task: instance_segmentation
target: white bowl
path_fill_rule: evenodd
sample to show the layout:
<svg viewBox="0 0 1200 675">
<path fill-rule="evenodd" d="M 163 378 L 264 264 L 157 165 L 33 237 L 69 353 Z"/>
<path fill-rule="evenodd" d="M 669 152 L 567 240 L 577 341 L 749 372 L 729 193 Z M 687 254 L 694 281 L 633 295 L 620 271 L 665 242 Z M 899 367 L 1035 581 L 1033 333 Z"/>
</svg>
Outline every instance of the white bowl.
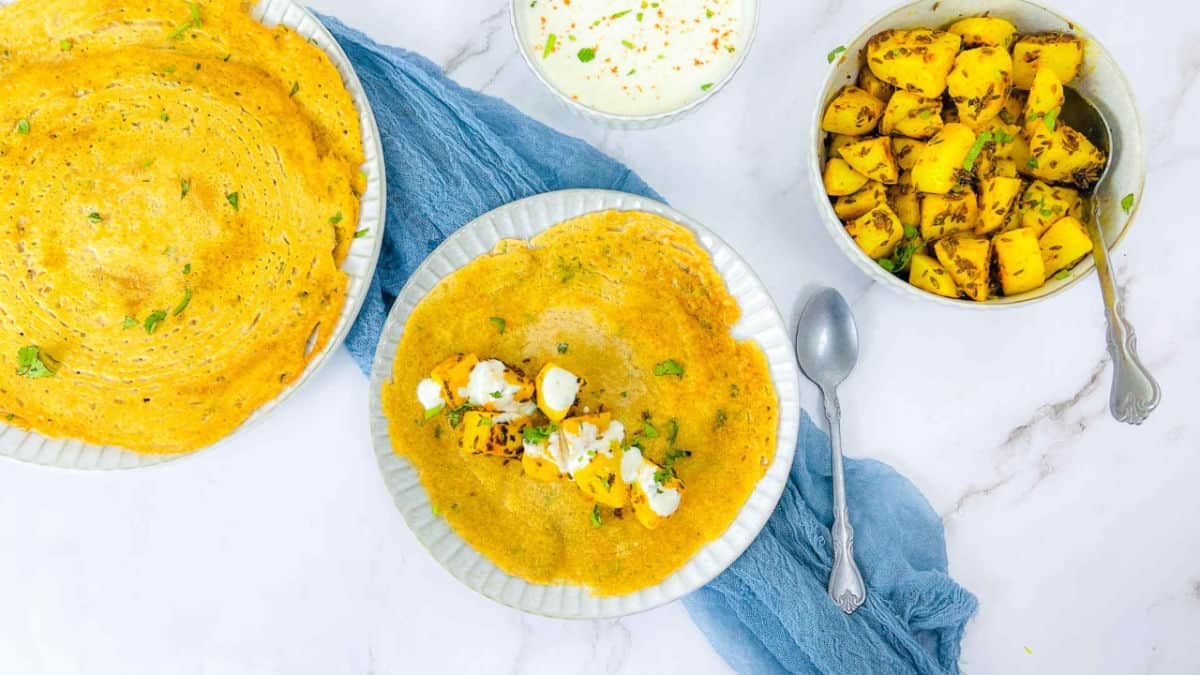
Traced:
<svg viewBox="0 0 1200 675">
<path fill-rule="evenodd" d="M 599 190 L 567 190 L 543 194 L 514 202 L 479 217 L 450 236 L 415 271 L 399 295 L 384 326 L 369 385 L 370 421 L 375 453 L 387 488 L 412 532 L 442 566 L 465 585 L 498 602 L 534 614 L 562 618 L 595 618 L 620 616 L 650 609 L 691 593 L 725 570 L 750 545 L 774 510 L 786 483 L 798 434 L 800 405 L 799 375 L 782 318 L 761 281 L 731 248 L 696 221 L 661 203 L 625 193 Z M 778 398 L 779 422 L 774 460 L 725 533 L 702 547 L 685 565 L 659 584 L 626 595 L 595 597 L 583 586 L 536 584 L 505 573 L 461 538 L 444 519 L 433 515 L 428 496 L 412 463 L 394 453 L 381 400 L 381 389 L 392 376 L 396 352 L 410 314 L 440 280 L 488 252 L 502 239 L 528 239 L 572 217 L 605 210 L 642 211 L 657 214 L 693 231 L 743 312 L 732 333 L 740 339 L 754 339 L 765 353 Z"/>
<path fill-rule="evenodd" d="M 386 206 L 386 181 L 381 143 L 373 112 L 360 82 L 346 55 L 328 31 L 309 11 L 289 0 L 262 0 L 252 8 L 253 16 L 267 26 L 286 25 L 326 52 L 341 76 L 359 113 L 365 159 L 361 169 L 367 177 L 367 188 L 361 198 L 357 230 L 368 229 L 365 235 L 353 241 L 341 268 L 349 277 L 345 301 L 331 338 L 321 352 L 313 357 L 302 374 L 275 398 L 256 409 L 236 430 L 208 448 L 223 444 L 266 415 L 308 381 L 328 360 L 331 355 L 343 342 L 366 296 L 381 248 Z M 60 468 L 91 470 L 127 469 L 145 467 L 196 455 L 199 451 L 179 454 L 141 454 L 115 446 L 101 446 L 70 439 L 53 438 L 34 432 L 0 423 L 0 455 L 26 462 Z M 11 4 L 12 0 L 0 0 L 0 6 Z"/>
<path fill-rule="evenodd" d="M 903 294 L 945 305 L 982 309 L 1009 307 L 1038 301 L 1054 296 L 1093 274 L 1095 267 L 1090 254 L 1075 266 L 1067 279 L 1049 279 L 1043 287 L 1026 293 L 979 302 L 943 297 L 916 287 L 883 269 L 857 246 L 835 214 L 822 185 L 822 172 L 825 162 L 825 132 L 821 130 L 820 119 L 828 103 L 841 87 L 854 82 L 860 67 L 858 55 L 872 36 L 885 29 L 922 27 L 943 28 L 959 18 L 987 13 L 1012 21 L 1021 33 L 1057 31 L 1074 33 L 1085 41 L 1084 64 L 1079 76 L 1069 85 L 1097 104 L 1111 126 L 1113 137 L 1110 172 L 1095 201 L 1101 230 L 1110 249 L 1123 239 L 1141 202 L 1146 174 L 1144 139 L 1140 116 L 1131 88 L 1123 72 L 1105 48 L 1077 22 L 1063 16 L 1060 12 L 1026 0 L 922 0 L 905 3 L 873 20 L 848 43 L 843 57 L 834 64 L 825 80 L 811 126 L 809 182 L 822 219 L 831 236 L 853 262 L 875 280 Z M 1126 215 L 1119 205 L 1124 195 L 1135 194 L 1134 208 Z"/>
<path fill-rule="evenodd" d="M 588 120 L 621 130 L 636 130 L 657 128 L 679 120 L 695 111 L 719 92 L 734 76 L 745 62 L 757 30 L 759 11 L 759 0 L 741 0 L 745 16 L 749 18 L 750 29 L 733 67 L 725 77 L 715 83 L 699 97 L 684 105 L 668 111 L 646 115 L 623 115 L 605 112 L 578 102 L 552 84 L 542 72 L 539 65 L 540 55 L 531 53 L 528 46 L 532 41 L 526 40 L 518 19 L 517 8 L 530 0 L 512 0 L 509 13 L 511 27 L 520 52 L 526 64 L 540 82 L 548 89 L 572 112 Z"/>
</svg>

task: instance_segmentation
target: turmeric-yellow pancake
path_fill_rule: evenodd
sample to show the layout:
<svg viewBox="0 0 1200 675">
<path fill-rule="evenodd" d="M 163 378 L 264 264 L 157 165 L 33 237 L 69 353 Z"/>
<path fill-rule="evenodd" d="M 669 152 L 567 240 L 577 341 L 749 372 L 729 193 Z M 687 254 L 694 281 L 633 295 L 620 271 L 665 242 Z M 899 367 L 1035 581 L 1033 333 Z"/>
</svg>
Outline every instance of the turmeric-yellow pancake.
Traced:
<svg viewBox="0 0 1200 675">
<path fill-rule="evenodd" d="M 0 413 L 12 423 L 47 434 L 155 453 L 188 452 L 221 439 L 294 380 L 328 341 L 343 306 L 347 278 L 339 269 L 357 224 L 362 149 L 356 110 L 334 67 L 321 50 L 286 28 L 266 28 L 254 20 L 241 2 L 21 1 L 0 10 L 0 364 Z"/>
<path fill-rule="evenodd" d="M 394 451 L 412 462 L 436 510 L 465 540 L 504 571 L 536 583 L 574 583 L 600 595 L 624 594 L 654 585 L 684 565 L 704 544 L 719 537 L 730 525 L 773 459 L 778 421 L 777 397 L 764 353 L 755 342 L 737 340 L 731 332 L 741 310 L 693 232 L 651 213 L 606 211 L 565 221 L 526 242 L 507 241 L 443 279 L 411 312 L 398 348 L 390 381 L 383 385 L 382 402 Z M 530 476 L 521 461 L 461 451 L 468 422 L 445 411 L 431 415 L 417 396 L 419 385 L 441 362 L 460 353 L 498 360 L 532 377 L 551 362 L 582 379 L 574 409 L 578 415 L 602 411 L 623 424 L 627 434 L 657 466 L 671 466 L 687 489 L 677 510 L 654 529 L 647 529 L 628 508 L 605 508 L 565 477 L 547 481 Z"/>
</svg>

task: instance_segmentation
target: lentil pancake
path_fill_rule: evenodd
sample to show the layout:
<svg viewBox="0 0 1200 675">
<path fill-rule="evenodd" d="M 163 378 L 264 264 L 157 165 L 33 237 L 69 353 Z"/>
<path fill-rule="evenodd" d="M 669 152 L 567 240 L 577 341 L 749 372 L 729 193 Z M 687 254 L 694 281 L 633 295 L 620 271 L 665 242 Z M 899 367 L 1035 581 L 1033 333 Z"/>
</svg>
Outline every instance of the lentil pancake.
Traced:
<svg viewBox="0 0 1200 675">
<path fill-rule="evenodd" d="M 181 453 L 204 447 L 225 436 L 297 378 L 330 338 L 343 304 L 348 278 L 338 267 L 346 256 L 357 222 L 363 153 L 357 111 L 334 66 L 322 51 L 286 27 L 268 28 L 254 20 L 243 2 L 23 0 L 0 9 L 0 361 L 0 412 L 13 424 L 43 433 L 150 453 Z"/>
<path fill-rule="evenodd" d="M 397 350 L 392 376 L 380 392 L 394 451 L 413 463 L 435 509 L 469 544 L 506 572 L 538 584 L 569 583 L 584 586 L 599 595 L 625 594 L 654 585 L 684 565 L 704 544 L 719 537 L 730 525 L 773 459 L 778 421 L 777 399 L 764 354 L 755 342 L 735 340 L 730 331 L 741 313 L 706 253 L 689 230 L 651 213 L 606 211 L 566 221 L 525 242 L 509 240 L 443 279 L 412 311 Z M 672 465 L 686 489 L 678 511 L 650 530 L 625 509 L 602 508 L 566 477 L 544 483 L 526 474 L 520 461 L 459 451 L 462 421 L 444 413 L 429 417 L 414 392 L 436 365 L 457 353 L 472 353 L 513 365 L 531 377 L 552 362 L 582 377 L 575 414 L 603 410 L 637 436 L 646 457 L 667 466 L 670 449 L 691 451 Z"/>
</svg>

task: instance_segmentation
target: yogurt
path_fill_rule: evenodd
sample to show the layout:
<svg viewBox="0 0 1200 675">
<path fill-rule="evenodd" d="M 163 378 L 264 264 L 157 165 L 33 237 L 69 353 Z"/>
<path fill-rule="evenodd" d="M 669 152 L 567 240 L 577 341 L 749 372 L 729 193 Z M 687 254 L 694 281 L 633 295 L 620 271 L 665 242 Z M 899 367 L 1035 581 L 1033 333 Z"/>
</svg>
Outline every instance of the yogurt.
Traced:
<svg viewBox="0 0 1200 675">
<path fill-rule="evenodd" d="M 517 21 L 526 51 L 547 81 L 570 99 L 595 110 L 623 116 L 643 116 L 673 111 L 697 100 L 732 71 L 740 57 L 753 17 L 743 9 L 749 0 L 532 0 L 516 3 Z"/>
</svg>

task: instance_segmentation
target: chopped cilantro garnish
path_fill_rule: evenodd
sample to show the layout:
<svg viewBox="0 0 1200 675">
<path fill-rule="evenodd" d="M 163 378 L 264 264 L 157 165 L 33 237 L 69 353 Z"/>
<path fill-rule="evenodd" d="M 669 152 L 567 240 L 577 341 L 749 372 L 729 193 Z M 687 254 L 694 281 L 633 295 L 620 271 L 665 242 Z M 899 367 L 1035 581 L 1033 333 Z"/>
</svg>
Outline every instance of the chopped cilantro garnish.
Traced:
<svg viewBox="0 0 1200 675">
<path fill-rule="evenodd" d="M 701 85 L 700 89 L 702 90 L 700 91 L 707 91 L 712 88 L 713 84 L 714 83 L 706 83 Z"/>
<path fill-rule="evenodd" d="M 126 316 L 123 322 L 123 330 L 126 330 L 137 325 L 138 323 L 137 319 L 131 316 Z"/>
<path fill-rule="evenodd" d="M 647 420 L 643 420 L 643 426 L 642 433 L 646 438 L 650 439 L 659 438 L 659 433 L 655 427 Z"/>
<path fill-rule="evenodd" d="M 724 427 L 727 423 L 728 415 L 724 409 L 718 409 L 715 415 L 715 426 L 718 428 Z"/>
<path fill-rule="evenodd" d="M 358 239 L 365 237 L 369 233 L 370 228 L 364 228 L 355 232 L 353 238 Z"/>
<path fill-rule="evenodd" d="M 664 467 L 670 469 L 677 459 L 689 457 L 692 455 L 691 451 L 673 448 L 667 451 L 665 458 Z"/>
<path fill-rule="evenodd" d="M 202 25 L 198 4 L 193 1 L 190 5 L 190 19 L 178 27 L 169 35 L 169 39 L 174 40 L 179 39 L 187 30 L 198 27 Z"/>
<path fill-rule="evenodd" d="M 659 468 L 654 474 L 654 481 L 659 485 L 663 485 L 671 479 L 671 470 L 667 468 Z"/>
<path fill-rule="evenodd" d="M 831 64 L 836 60 L 839 55 L 846 51 L 846 46 L 838 46 L 829 52 L 827 56 L 827 62 Z"/>
<path fill-rule="evenodd" d="M 191 263 L 188 263 L 183 266 L 182 273 L 185 275 L 189 275 L 191 271 L 192 268 Z"/>
<path fill-rule="evenodd" d="M 633 10 L 623 10 L 618 12 L 611 15 L 610 19 L 618 19 L 627 15 Z"/>
<path fill-rule="evenodd" d="M 675 444 L 677 438 L 679 427 L 677 420 L 672 418 L 667 421 L 667 437 L 668 441 L 671 445 Z"/>
<path fill-rule="evenodd" d="M 30 133 L 31 129 L 30 122 L 26 119 L 23 118 L 17 121 L 16 130 L 18 134 L 27 135 Z"/>
<path fill-rule="evenodd" d="M 558 37 L 553 33 L 549 33 L 547 37 L 543 53 L 543 59 L 547 58 L 553 51 Z"/>
<path fill-rule="evenodd" d="M 440 404 L 432 408 L 425 410 L 425 419 L 427 420 L 435 416 L 439 413 L 444 409 L 444 404 Z"/>
<path fill-rule="evenodd" d="M 591 513 L 591 522 L 594 528 L 599 528 L 602 526 L 602 522 L 599 510 L 599 504 L 594 505 Z"/>
<path fill-rule="evenodd" d="M 503 397 L 503 391 L 498 390 L 490 393 L 490 396 L 495 399 L 499 399 Z"/>
<path fill-rule="evenodd" d="M 177 316 L 184 311 L 190 302 L 192 295 L 192 291 L 189 287 L 185 287 L 185 293 L 183 298 L 179 304 L 174 309 L 172 313 L 173 316 Z"/>
<path fill-rule="evenodd" d="M 60 49 L 63 51 L 71 51 L 73 47 L 73 43 L 70 39 L 65 39 L 60 42 Z"/>
<path fill-rule="evenodd" d="M 343 219 L 343 215 L 341 211 L 338 211 L 335 215 L 330 218 L 329 221 L 331 225 L 338 225 Z"/>
<path fill-rule="evenodd" d="M 592 61 L 595 57 L 595 48 L 581 48 L 577 54 L 577 58 L 582 62 L 586 63 Z"/>
<path fill-rule="evenodd" d="M 43 362 L 40 347 L 35 344 L 18 349 L 16 374 L 32 379 L 51 377 L 55 374 Z"/>
<path fill-rule="evenodd" d="M 557 425 L 553 423 L 542 427 L 526 427 L 522 430 L 522 434 L 525 441 L 535 445 L 545 442 L 557 429 Z"/>
<path fill-rule="evenodd" d="M 918 237 L 919 231 L 916 227 L 909 225 L 903 225 L 903 235 L 905 239 L 912 239 Z"/>
<path fill-rule="evenodd" d="M 148 335 L 149 334 L 153 334 L 155 331 L 159 323 L 167 318 L 167 314 L 165 310 L 157 310 L 150 314 L 144 321 L 144 327 Z"/>
<path fill-rule="evenodd" d="M 993 133 L 985 131 L 978 135 L 973 145 L 968 152 L 962 166 L 964 170 L 971 171 L 975 162 L 982 151 L 985 144 L 993 140 Z"/>
<path fill-rule="evenodd" d="M 654 370 L 654 374 L 658 376 L 675 375 L 681 378 L 684 374 L 684 368 L 673 359 L 670 359 L 656 364 Z"/>
<path fill-rule="evenodd" d="M 636 73 L 636 68 L 631 68 L 626 74 L 626 76 L 630 76 Z"/>
<path fill-rule="evenodd" d="M 448 422 L 452 428 L 456 428 L 461 421 L 464 414 L 474 408 L 469 404 L 466 404 L 450 410 L 446 413 Z"/>
<path fill-rule="evenodd" d="M 299 81 L 294 81 L 289 93 L 289 97 L 293 97 L 299 92 L 300 88 Z"/>
<path fill-rule="evenodd" d="M 1065 269 L 1059 271 L 1052 277 L 1057 280 L 1064 280 L 1070 277 L 1070 271 Z"/>
<path fill-rule="evenodd" d="M 1038 168 L 1039 164 L 1037 158 L 1031 155 L 1026 162 L 1027 167 L 1032 168 Z"/>
<path fill-rule="evenodd" d="M 190 180 L 186 179 L 181 179 L 181 199 L 186 198 L 186 197 L 190 191 Z"/>
<path fill-rule="evenodd" d="M 642 12 L 638 12 L 636 15 L 636 20 L 640 22 L 643 21 L 644 16 Z"/>
<path fill-rule="evenodd" d="M 89 222 L 93 224 L 97 224 L 101 223 L 103 219 L 101 215 L 97 211 L 89 214 L 87 218 Z"/>
<path fill-rule="evenodd" d="M 431 512 L 434 517 L 440 517 L 440 513 L 441 513 L 439 509 L 436 505 L 431 504 Z"/>
<path fill-rule="evenodd" d="M 740 387 L 736 384 L 730 384 L 730 397 L 735 399 L 739 397 L 740 393 Z"/>
<path fill-rule="evenodd" d="M 636 48 L 633 42 L 626 40 L 622 40 L 621 43 L 624 46 L 630 49 Z"/>
<path fill-rule="evenodd" d="M 712 18 L 714 14 L 710 8 L 706 8 L 706 18 Z"/>
<path fill-rule="evenodd" d="M 1059 109 L 1053 109 L 1043 115 L 1043 122 L 1048 130 L 1052 131 L 1055 129 L 1057 117 L 1059 113 Z"/>
<path fill-rule="evenodd" d="M 884 269 L 889 272 L 894 272 L 895 268 L 894 262 L 889 258 L 884 258 L 877 261 L 880 266 Z"/>
<path fill-rule="evenodd" d="M 490 317 L 489 321 L 498 331 L 501 335 L 505 333 L 506 329 L 506 323 L 505 319 L 498 317 Z"/>
<path fill-rule="evenodd" d="M 235 212 L 239 211 L 239 195 L 237 192 L 234 192 L 226 194 L 226 198 L 229 204 L 231 205 Z"/>
<path fill-rule="evenodd" d="M 927 120 L 931 118 L 934 112 L 930 109 L 924 109 L 919 112 L 919 118 L 923 120 Z"/>
<path fill-rule="evenodd" d="M 1120 203 L 1122 210 L 1127 214 L 1129 214 L 1134 205 L 1135 201 L 1135 196 L 1132 192 L 1123 197 Z"/>
<path fill-rule="evenodd" d="M 569 347 L 568 343 L 561 342 L 557 344 L 557 352 L 560 354 L 567 354 Z"/>
</svg>

